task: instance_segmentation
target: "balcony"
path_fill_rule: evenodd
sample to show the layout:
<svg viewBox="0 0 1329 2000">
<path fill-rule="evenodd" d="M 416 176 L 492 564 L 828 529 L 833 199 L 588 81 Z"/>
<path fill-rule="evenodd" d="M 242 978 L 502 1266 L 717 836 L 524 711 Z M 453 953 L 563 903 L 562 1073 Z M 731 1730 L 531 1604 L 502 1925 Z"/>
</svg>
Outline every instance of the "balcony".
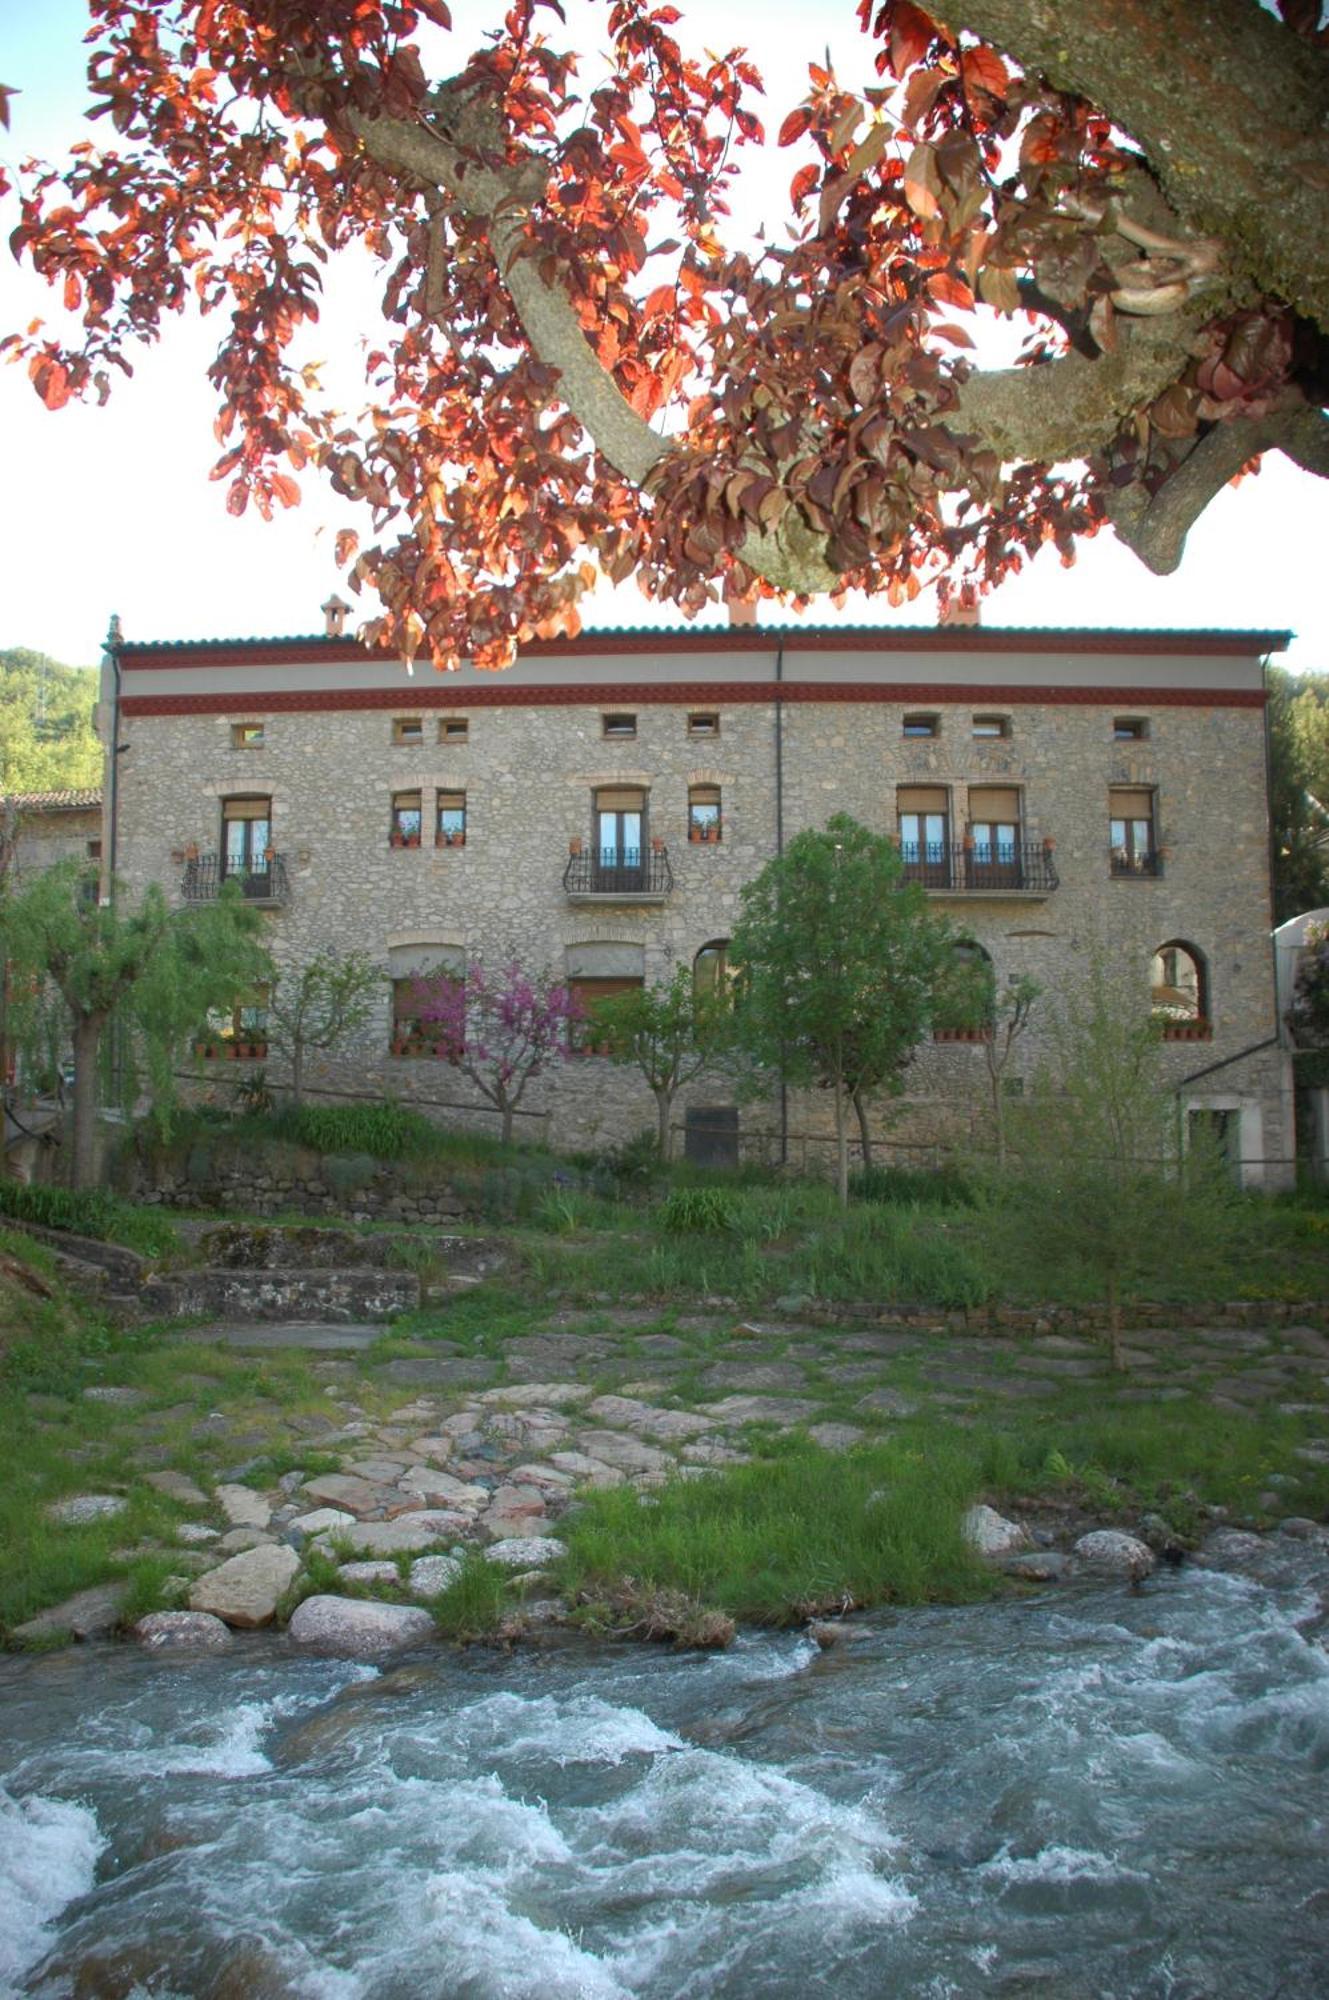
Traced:
<svg viewBox="0 0 1329 2000">
<path fill-rule="evenodd" d="M 1060 886 L 1051 849 L 1042 842 L 1028 842 L 997 853 L 960 843 L 902 847 L 903 880 L 917 882 L 933 895 L 962 897 L 985 896 L 1041 900 Z"/>
<path fill-rule="evenodd" d="M 285 905 L 289 900 L 289 884 L 283 857 L 275 854 L 262 859 L 246 870 L 226 870 L 221 856 L 210 854 L 197 857 L 186 862 L 181 883 L 181 894 L 186 902 L 195 903 L 216 900 L 224 881 L 235 882 L 245 900 L 259 906 L 274 907 Z"/>
<path fill-rule="evenodd" d="M 611 852 L 573 853 L 569 858 L 563 875 L 563 885 L 569 901 L 579 903 L 610 902 L 644 904 L 662 904 L 668 899 L 674 885 L 667 851 L 662 847 L 648 852 L 628 849 Z"/>
</svg>

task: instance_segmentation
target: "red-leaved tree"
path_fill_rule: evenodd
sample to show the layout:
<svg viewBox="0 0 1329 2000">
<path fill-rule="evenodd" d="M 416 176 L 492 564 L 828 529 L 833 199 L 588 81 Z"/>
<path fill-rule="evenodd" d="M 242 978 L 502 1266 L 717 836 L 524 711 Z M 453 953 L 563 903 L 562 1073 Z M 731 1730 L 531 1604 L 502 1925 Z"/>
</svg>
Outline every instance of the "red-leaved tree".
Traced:
<svg viewBox="0 0 1329 2000">
<path fill-rule="evenodd" d="M 502 1142 L 511 1142 L 514 1116 L 529 1083 L 569 1055 L 571 1031 L 584 1013 L 576 994 L 549 974 L 527 975 L 516 962 L 505 966 L 497 979 L 488 974 L 480 961 L 472 961 L 461 979 L 443 975 L 415 980 L 410 997 L 410 1015 L 433 1034 L 437 1051 L 462 1071 L 500 1115 Z"/>
<path fill-rule="evenodd" d="M 693 612 L 714 598 L 866 590 L 900 603 L 930 578 L 987 589 L 1049 540 L 1064 554 L 1107 521 L 1155 571 L 1175 567 L 1189 526 L 1219 488 L 1270 447 L 1329 473 L 1328 53 L 1318 0 L 1081 0 L 949 0 L 944 20 L 907 0 L 859 0 L 865 73 L 850 80 L 810 61 L 807 95 L 777 126 L 793 175 L 758 244 L 726 235 L 732 182 L 761 139 L 757 71 L 745 51 L 703 55 L 672 5 L 605 0 L 576 51 L 554 0 L 514 0 L 473 54 L 450 46 L 444 0 L 91 0 L 90 89 L 116 140 L 25 178 L 12 244 L 82 317 L 82 338 L 66 343 L 39 327 L 7 340 L 48 406 L 108 393 L 114 371 L 188 301 L 227 324 L 212 370 L 228 508 L 291 506 L 311 466 L 370 514 L 371 534 L 338 536 L 352 586 L 378 593 L 365 637 L 449 665 L 505 666 L 522 640 L 576 631 L 579 598 L 604 576 Z M 329 408 L 296 345 L 317 315 L 323 263 L 354 248 L 380 267 L 382 317 L 368 344 L 369 403 L 355 421 Z M 986 371 L 970 364 L 969 309 L 1028 317 L 1022 366 Z"/>
</svg>

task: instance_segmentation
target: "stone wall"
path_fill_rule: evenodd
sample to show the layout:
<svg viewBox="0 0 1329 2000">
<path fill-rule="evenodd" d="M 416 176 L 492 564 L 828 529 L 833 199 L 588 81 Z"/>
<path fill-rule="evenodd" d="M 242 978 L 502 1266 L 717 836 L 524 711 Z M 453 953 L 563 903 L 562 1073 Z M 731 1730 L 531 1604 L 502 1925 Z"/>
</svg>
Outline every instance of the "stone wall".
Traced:
<svg viewBox="0 0 1329 2000">
<path fill-rule="evenodd" d="M 438 1174 L 400 1163 L 377 1161 L 366 1155 L 324 1155 L 292 1145 L 269 1144 L 259 1153 L 235 1140 L 217 1137 L 167 1147 L 123 1148 L 111 1165 L 112 1182 L 117 1191 L 138 1202 L 183 1208 L 208 1208 L 235 1216 L 330 1215 L 344 1221 L 392 1221 L 404 1223 L 448 1223 L 475 1218 L 478 1203 Z"/>
<path fill-rule="evenodd" d="M 521 664 L 494 706 L 492 675 L 418 686 L 388 662 L 266 667 L 254 648 L 242 669 L 174 667 L 172 650 L 128 678 L 120 830 L 120 864 L 137 887 L 154 878 L 178 889 L 185 850 L 218 848 L 223 798 L 248 793 L 271 798 L 272 843 L 289 870 L 290 901 L 267 916 L 274 956 L 292 966 L 329 946 L 361 948 L 385 968 L 376 1014 L 354 1044 L 310 1065 L 309 1088 L 416 1101 L 440 1120 L 495 1130 L 494 1118 L 444 1064 L 390 1054 L 389 953 L 421 945 L 563 971 L 582 944 L 636 945 L 647 982 L 663 980 L 738 923 L 741 888 L 792 834 L 841 810 L 893 834 L 901 784 L 945 788 L 953 842 L 964 834 L 971 786 L 996 783 L 1019 790 L 1024 841 L 1051 841 L 1059 886 L 1048 894 L 946 893 L 936 898 L 959 929 L 989 953 L 999 982 L 1024 973 L 1054 997 L 1081 975 L 1091 951 L 1128 970 L 1146 1010 L 1151 953 L 1179 939 L 1205 961 L 1213 1039 L 1164 1051 L 1171 1080 L 1223 1063 L 1196 1102 L 1241 1113 L 1248 1159 L 1289 1160 L 1295 1147 L 1279 1052 L 1241 1053 L 1273 1036 L 1264 737 L 1256 659 L 1114 655 L 1108 635 L 1100 652 L 952 660 L 838 651 L 829 635 L 824 655 L 789 661 L 779 712 L 782 812 L 777 816 L 777 704 L 746 653 L 743 686 L 721 645 L 680 665 L 672 659 Z M 646 837 L 665 841 L 675 886 L 662 904 L 574 904 L 562 886 L 570 839 L 590 844 L 596 788 L 637 786 L 648 794 Z M 571 1148 L 615 1142 L 654 1122 L 653 1099 L 637 1075 L 584 1056 L 530 1088 L 517 1135 Z M 986 1091 L 981 1049 L 942 1042 L 919 1050 L 888 1125 L 903 1149 L 984 1143 Z M 1109 869 L 1108 789 L 1120 784 L 1153 790 L 1162 875 L 1114 878 Z M 721 787 L 724 838 L 712 847 L 688 842 L 688 786 L 701 783 Z M 789 1102 L 795 1153 L 823 1151 L 830 1121 L 824 1092 Z M 435 791 L 466 792 L 466 845 L 436 849 L 428 831 Z M 422 792 L 427 832 L 418 850 L 388 845 L 392 793 Z M 779 1122 L 776 1100 L 742 1108 L 745 1145 L 769 1154 Z M 941 718 L 935 739 L 905 738 L 903 715 L 925 708 Z M 1027 1078 L 1045 1052 L 1036 1030 L 1018 1048 L 1011 1074 Z M 601 719 L 609 709 L 636 713 L 636 737 L 606 738 Z M 1008 737 L 976 739 L 972 719 L 977 709 L 1009 718 Z M 724 1083 L 701 1081 L 677 1105 L 734 1101 Z M 1143 717 L 1142 740 L 1114 741 L 1115 714 Z M 704 707 L 719 715 L 718 735 L 690 735 L 689 715 Z M 263 722 L 261 747 L 234 747 L 233 724 Z M 393 742 L 396 717 L 422 720 L 420 745 Z M 202 688 L 190 713 L 164 713 L 183 686 Z M 466 719 L 465 742 L 439 740 L 443 718 Z M 664 672 L 687 678 L 677 700 L 660 698 Z M 319 686 L 338 701 L 376 704 L 319 709 Z M 213 1091 L 235 1079 L 201 1069 Z M 983 685 L 999 676 L 1004 700 Z"/>
</svg>

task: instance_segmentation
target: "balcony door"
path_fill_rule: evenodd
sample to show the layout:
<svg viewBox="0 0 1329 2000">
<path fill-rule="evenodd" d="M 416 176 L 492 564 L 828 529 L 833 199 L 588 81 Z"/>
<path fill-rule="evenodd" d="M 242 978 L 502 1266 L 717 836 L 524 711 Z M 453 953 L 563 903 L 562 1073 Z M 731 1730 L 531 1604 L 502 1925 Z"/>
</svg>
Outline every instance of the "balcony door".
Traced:
<svg viewBox="0 0 1329 2000">
<path fill-rule="evenodd" d="M 228 799 L 223 803 L 223 834 L 222 877 L 238 880 L 245 894 L 257 898 L 266 898 L 269 888 L 271 836 L 270 800 L 266 798 Z"/>
<path fill-rule="evenodd" d="M 967 851 L 971 885 L 976 888 L 1017 888 L 1022 886 L 1021 873 L 1019 790 L 1002 787 L 971 787 L 969 795 L 969 834 L 972 845 Z"/>
<path fill-rule="evenodd" d="M 594 888 L 599 892 L 641 892 L 646 886 L 645 853 L 645 793 L 640 790 L 600 790 L 595 796 L 594 868 L 595 872 Z"/>
<path fill-rule="evenodd" d="M 900 853 L 905 878 L 930 887 L 948 887 L 950 878 L 948 796 L 944 787 L 901 787 L 897 794 L 897 807 Z"/>
</svg>

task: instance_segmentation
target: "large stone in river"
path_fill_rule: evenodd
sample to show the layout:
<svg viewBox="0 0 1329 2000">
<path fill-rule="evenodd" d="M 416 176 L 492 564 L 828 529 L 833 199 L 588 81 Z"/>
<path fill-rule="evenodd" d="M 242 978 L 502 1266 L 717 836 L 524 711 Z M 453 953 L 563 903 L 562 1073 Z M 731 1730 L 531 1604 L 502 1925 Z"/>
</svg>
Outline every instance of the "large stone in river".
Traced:
<svg viewBox="0 0 1329 2000">
<path fill-rule="evenodd" d="M 1073 1545 L 1072 1556 L 1074 1566 L 1077 1571 L 1139 1580 L 1151 1574 L 1156 1566 L 1155 1556 L 1146 1544 L 1135 1537 L 1116 1530 L 1099 1530 L 1083 1536 Z"/>
<path fill-rule="evenodd" d="M 988 1505 L 977 1504 L 970 1507 L 962 1517 L 961 1532 L 966 1543 L 979 1554 L 988 1557 L 1000 1557 L 1030 1548 L 1031 1538 L 1027 1529 L 1021 1524 L 1003 1517 Z"/>
<path fill-rule="evenodd" d="M 414 1607 L 315 1595 L 302 1601 L 292 1616 L 288 1631 L 294 1643 L 312 1650 L 353 1658 L 370 1658 L 427 1641 L 436 1630 L 430 1613 Z"/>
<path fill-rule="evenodd" d="M 271 1623 L 279 1603 L 300 1572 L 300 1562 L 294 1551 L 284 1545 L 267 1545 L 241 1553 L 199 1578 L 190 1593 L 189 1609 L 211 1613 L 233 1628 L 252 1629 Z"/>
<path fill-rule="evenodd" d="M 193 1611 L 162 1611 L 147 1614 L 132 1627 L 134 1637 L 150 1651 L 213 1651 L 223 1649 L 233 1643 L 230 1631 L 224 1622 L 211 1614 Z"/>
</svg>

